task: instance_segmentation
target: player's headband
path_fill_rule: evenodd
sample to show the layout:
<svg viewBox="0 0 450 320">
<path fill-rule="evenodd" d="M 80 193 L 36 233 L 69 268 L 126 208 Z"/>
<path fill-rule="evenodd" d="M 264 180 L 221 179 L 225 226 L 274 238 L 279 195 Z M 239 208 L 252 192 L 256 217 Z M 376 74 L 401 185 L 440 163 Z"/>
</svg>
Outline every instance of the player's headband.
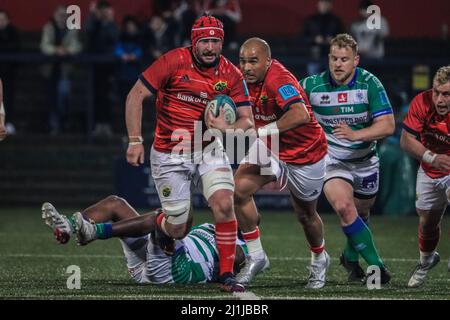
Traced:
<svg viewBox="0 0 450 320">
<path fill-rule="evenodd" d="M 192 28 L 191 35 L 192 46 L 195 47 L 198 41 L 202 39 L 218 39 L 223 41 L 224 37 L 224 33 L 223 26 L 222 22 L 218 19 L 212 16 L 208 15 L 204 15 L 197 19 L 194 24 Z"/>
</svg>

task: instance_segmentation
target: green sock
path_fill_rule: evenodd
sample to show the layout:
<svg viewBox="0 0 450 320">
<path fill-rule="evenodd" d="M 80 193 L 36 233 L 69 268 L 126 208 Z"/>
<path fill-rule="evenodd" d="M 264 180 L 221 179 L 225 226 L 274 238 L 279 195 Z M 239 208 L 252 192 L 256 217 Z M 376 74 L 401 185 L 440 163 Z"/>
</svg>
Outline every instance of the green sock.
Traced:
<svg viewBox="0 0 450 320">
<path fill-rule="evenodd" d="M 112 237 L 112 224 L 110 223 L 97 223 L 96 226 L 96 235 L 97 239 L 108 239 Z"/>
<path fill-rule="evenodd" d="M 349 238 L 347 238 L 346 247 L 345 245 L 344 251 L 343 253 L 347 261 L 352 262 L 358 262 L 359 258 L 359 254 L 358 251 L 356 251 L 351 243 Z"/>
<path fill-rule="evenodd" d="M 354 248 L 349 239 L 348 237 L 347 240 L 346 245 L 343 252 L 343 254 L 347 261 L 354 262 L 358 262 L 359 258 L 359 254 L 357 250 Z M 369 227 L 368 223 L 368 219 L 360 218 L 363 220 L 367 227 Z"/>
<path fill-rule="evenodd" d="M 76 233 L 76 220 L 74 216 L 72 215 L 68 217 L 67 216 L 68 221 L 69 221 L 72 233 Z"/>
<path fill-rule="evenodd" d="M 384 267 L 384 263 L 379 256 L 374 244 L 372 234 L 367 226 L 359 216 L 353 224 L 343 228 L 345 234 L 350 242 L 357 251 L 364 259 L 368 265 L 376 265 L 380 267 Z"/>
</svg>

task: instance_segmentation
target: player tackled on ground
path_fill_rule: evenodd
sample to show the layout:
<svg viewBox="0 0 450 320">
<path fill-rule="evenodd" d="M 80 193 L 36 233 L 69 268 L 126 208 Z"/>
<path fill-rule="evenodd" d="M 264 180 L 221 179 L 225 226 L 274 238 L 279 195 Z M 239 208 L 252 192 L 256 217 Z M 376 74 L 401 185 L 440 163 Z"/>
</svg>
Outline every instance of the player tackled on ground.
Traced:
<svg viewBox="0 0 450 320">
<path fill-rule="evenodd" d="M 418 237 L 419 243 L 420 261 L 414 269 L 407 286 L 413 288 L 423 285 L 429 270 L 439 262 L 440 258 L 436 250 L 440 237 L 442 217 L 450 200 L 450 72 L 450 65 L 439 69 L 434 77 L 432 89 L 421 93 L 413 99 L 403 123 L 403 129 L 401 139 L 401 147 L 415 158 L 422 161 L 417 174 L 416 191 L 417 198 L 415 206 L 419 219 Z"/>
<path fill-rule="evenodd" d="M 163 252 L 155 242 L 156 219 L 161 209 L 146 214 L 140 215 L 122 198 L 115 196 L 109 196 L 90 207 L 69 217 L 59 214 L 52 204 L 44 203 L 42 207 L 42 216 L 46 224 L 52 228 L 58 242 L 65 244 L 69 241 L 71 235 L 76 233 L 78 245 L 86 245 L 91 242 L 98 239 L 120 238 L 130 275 L 138 283 L 151 283 L 155 284 L 174 283 L 193 283 L 216 282 L 218 278 L 219 260 L 217 245 L 215 237 L 215 227 L 211 224 L 203 224 L 192 228 L 184 239 L 176 241 L 174 254 L 170 256 Z M 239 271 L 239 265 L 245 261 L 244 252 L 246 248 L 242 241 L 237 240 L 239 245 L 237 247 L 234 270 Z"/>
<path fill-rule="evenodd" d="M 238 276 L 239 281 L 247 283 L 257 274 L 268 267 L 269 261 L 262 247 L 258 225 L 260 217 L 252 196 L 265 185 L 279 179 L 280 185 L 287 184 L 296 216 L 303 227 L 311 252 L 310 276 L 306 287 L 315 289 L 324 287 L 326 279 L 326 271 L 331 260 L 324 249 L 325 246 L 322 221 L 316 210 L 317 200 L 322 190 L 325 167 L 324 157 L 327 149 L 326 139 L 322 129 L 315 119 L 303 90 L 294 76 L 280 63 L 271 57 L 271 50 L 266 41 L 258 38 L 250 38 L 241 46 L 239 59 L 241 68 L 247 83 L 253 105 L 253 111 L 259 138 L 250 148 L 248 155 L 240 165 L 235 175 L 235 209 L 239 224 L 249 249 L 249 254 L 245 266 Z M 268 153 L 267 147 L 272 148 L 269 161 L 265 164 L 259 155 Z M 274 143 L 279 143 L 279 154 L 274 154 Z M 269 162 L 271 169 L 267 172 Z M 267 145 L 261 140 L 267 140 Z"/>
</svg>

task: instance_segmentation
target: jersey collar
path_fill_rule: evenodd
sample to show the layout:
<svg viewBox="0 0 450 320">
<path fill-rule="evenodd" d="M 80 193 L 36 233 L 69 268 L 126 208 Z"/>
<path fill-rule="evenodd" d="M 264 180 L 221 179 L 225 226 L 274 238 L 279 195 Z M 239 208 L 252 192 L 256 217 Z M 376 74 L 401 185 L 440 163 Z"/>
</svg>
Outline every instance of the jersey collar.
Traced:
<svg viewBox="0 0 450 320">
<path fill-rule="evenodd" d="M 355 73 L 353 77 L 349 83 L 346 85 L 350 88 L 352 88 L 354 87 L 356 83 L 356 79 L 358 75 L 359 71 L 357 67 L 355 70 Z M 340 85 L 335 82 L 331 75 L 331 73 L 332 72 L 328 71 L 328 75 L 329 79 L 330 82 L 333 87 L 339 87 Z"/>
</svg>

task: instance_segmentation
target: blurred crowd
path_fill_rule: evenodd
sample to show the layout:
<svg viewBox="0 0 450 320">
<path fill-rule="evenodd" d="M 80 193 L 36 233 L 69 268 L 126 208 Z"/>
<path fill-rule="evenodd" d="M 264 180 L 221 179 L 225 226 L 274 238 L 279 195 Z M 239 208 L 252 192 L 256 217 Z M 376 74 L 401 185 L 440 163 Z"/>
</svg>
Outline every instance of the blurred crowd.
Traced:
<svg viewBox="0 0 450 320">
<path fill-rule="evenodd" d="M 94 55 L 100 60 L 93 66 L 92 81 L 93 90 L 94 122 L 93 134 L 109 136 L 113 134 L 111 127 L 112 107 L 112 88 L 119 89 L 114 93 L 123 103 L 128 92 L 143 68 L 166 52 L 176 47 L 190 45 L 190 31 L 194 20 L 206 11 L 221 19 L 224 23 L 227 34 L 225 47 L 234 50 L 238 48 L 236 36 L 236 26 L 241 20 L 240 4 L 238 0 L 188 0 L 154 1 L 154 15 L 144 21 L 139 21 L 136 16 L 126 15 L 119 24 L 115 18 L 115 9 L 111 3 L 105 0 L 91 2 L 88 16 L 81 30 L 70 30 L 65 26 L 68 15 L 63 5 L 57 7 L 48 21 L 43 27 L 40 40 L 40 50 L 42 54 L 54 58 L 42 67 L 41 72 L 47 83 L 46 95 L 51 110 L 48 119 L 48 130 L 52 135 L 67 131 L 70 102 L 73 66 L 67 58 L 82 53 Z M 8 61 L 4 62 L 0 60 L 0 76 L 4 85 L 4 103 L 8 111 L 7 122 L 8 134 L 14 134 L 16 130 L 13 124 L 16 118 L 14 102 L 16 77 L 16 65 Z M 14 54 L 21 51 L 20 33 L 11 22 L 10 13 L 0 9 L 0 54 Z"/>
<path fill-rule="evenodd" d="M 46 84 L 46 96 L 50 111 L 48 117 L 48 132 L 55 134 L 70 131 L 67 121 L 70 115 L 71 95 L 73 84 L 74 67 L 67 58 L 81 53 L 93 55 L 101 58 L 92 67 L 92 91 L 93 119 L 92 134 L 97 135 L 111 136 L 113 132 L 111 124 L 113 113 L 112 105 L 123 105 L 128 92 L 142 70 L 152 62 L 166 52 L 176 47 L 190 45 L 190 31 L 194 20 L 206 11 L 223 21 L 226 35 L 224 49 L 236 51 L 239 47 L 237 28 L 242 19 L 242 15 L 239 0 L 165 0 L 154 1 L 154 14 L 145 21 L 141 21 L 135 16 L 125 16 L 120 23 L 116 19 L 114 6 L 106 0 L 91 2 L 88 15 L 80 30 L 69 30 L 66 26 L 67 15 L 65 6 L 58 6 L 42 29 L 40 40 L 40 50 L 43 55 L 52 57 L 51 63 L 47 63 L 39 68 Z M 304 19 L 300 32 L 302 43 L 306 43 L 310 54 L 310 61 L 306 67 L 306 73 L 313 74 L 322 71 L 325 67 L 324 63 L 329 40 L 339 33 L 350 32 L 358 42 L 361 56 L 371 59 L 381 59 L 385 56 L 384 41 L 389 35 L 389 24 L 385 18 L 381 16 L 381 28 L 371 30 L 367 28 L 366 21 L 370 13 L 368 9 L 373 3 L 369 0 L 362 0 L 354 11 L 359 13 L 359 18 L 346 27 L 338 16 L 334 13 L 332 0 L 317 0 L 316 12 Z M 4 91 L 4 104 L 7 111 L 7 127 L 9 135 L 15 133 L 14 121 L 18 116 L 14 100 L 17 83 L 16 64 L 0 60 L 0 77 L 3 81 Z M 21 51 L 20 32 L 11 24 L 10 13 L 0 10 L 0 54 L 16 53 Z"/>
</svg>

